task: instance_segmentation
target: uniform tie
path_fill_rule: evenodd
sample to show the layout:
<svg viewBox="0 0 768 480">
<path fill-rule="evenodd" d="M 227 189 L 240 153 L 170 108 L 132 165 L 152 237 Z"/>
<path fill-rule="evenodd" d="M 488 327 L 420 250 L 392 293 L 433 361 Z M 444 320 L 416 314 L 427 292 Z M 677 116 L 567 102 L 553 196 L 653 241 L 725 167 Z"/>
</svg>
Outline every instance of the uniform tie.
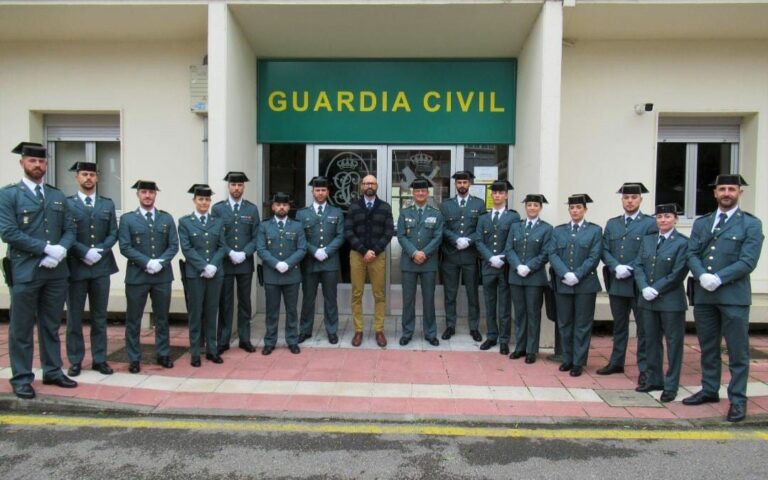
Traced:
<svg viewBox="0 0 768 480">
<path fill-rule="evenodd" d="M 234 213 L 237 214 L 239 213 L 240 205 L 241 204 L 237 203 L 234 206 Z"/>
<path fill-rule="evenodd" d="M 205 225 L 206 223 L 206 215 L 201 215 L 200 217 L 200 221 L 202 225 Z"/>
<path fill-rule="evenodd" d="M 284 230 L 284 222 L 281 220 L 278 221 L 278 227 L 280 231 Z"/>
<path fill-rule="evenodd" d="M 727 219 L 727 214 L 725 213 L 720 213 L 718 217 L 719 219 L 717 223 L 714 228 L 714 230 L 718 230 L 722 228 L 725 224 Z"/>
<path fill-rule="evenodd" d="M 151 223 L 153 220 L 152 214 L 151 212 L 147 212 L 145 215 L 147 221 Z"/>
<path fill-rule="evenodd" d="M 323 206 L 321 205 L 319 205 L 317 209 L 317 214 L 318 216 L 322 216 L 323 212 Z"/>
<path fill-rule="evenodd" d="M 658 251 L 666 240 L 666 238 L 664 235 L 660 235 L 658 241 L 656 249 Z"/>
<path fill-rule="evenodd" d="M 575 234 L 577 233 L 579 228 L 578 224 L 573 224 L 572 229 L 572 233 Z"/>
<path fill-rule="evenodd" d="M 89 195 L 87 198 L 86 196 L 85 203 L 86 207 L 93 207 L 93 203 L 91 198 Z"/>
<path fill-rule="evenodd" d="M 625 223 L 625 227 L 627 227 L 628 228 L 633 220 L 633 218 L 631 217 L 627 217 Z"/>
<path fill-rule="evenodd" d="M 42 188 L 39 184 L 35 186 L 35 191 L 37 200 L 41 203 L 43 202 L 44 198 L 42 191 Z"/>
<path fill-rule="evenodd" d="M 492 222 L 494 226 L 497 225 L 499 218 L 499 211 L 495 211 L 494 214 L 494 218 L 493 216 Z"/>
<path fill-rule="evenodd" d="M 532 228 L 533 223 L 530 221 L 528 221 L 525 230 L 526 234 L 530 233 L 530 232 Z"/>
<path fill-rule="evenodd" d="M 460 207 L 464 208 L 466 204 L 466 200 L 465 199 L 461 199 L 460 203 Z"/>
<path fill-rule="evenodd" d="M 423 214 L 423 210 L 422 208 L 418 208 L 418 221 L 421 222 Z"/>
</svg>

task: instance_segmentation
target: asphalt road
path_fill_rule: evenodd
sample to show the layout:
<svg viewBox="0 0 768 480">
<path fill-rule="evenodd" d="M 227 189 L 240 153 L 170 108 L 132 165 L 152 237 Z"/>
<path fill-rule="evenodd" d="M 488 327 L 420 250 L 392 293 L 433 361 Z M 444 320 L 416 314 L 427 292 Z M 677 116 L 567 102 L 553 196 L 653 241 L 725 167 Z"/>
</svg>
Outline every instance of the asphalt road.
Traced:
<svg viewBox="0 0 768 480">
<path fill-rule="evenodd" d="M 591 439 L 591 431 L 548 430 L 544 427 L 527 431 L 492 429 L 486 431 L 447 426 L 430 433 L 405 423 L 382 433 L 364 433 L 376 430 L 378 423 L 343 424 L 342 431 L 322 422 L 275 423 L 272 428 L 263 422 L 236 421 L 223 423 L 203 420 L 190 422 L 165 423 L 164 419 L 126 419 L 117 427 L 109 418 L 12 416 L 0 416 L 0 479 L 176 479 L 305 478 L 402 479 L 411 478 L 452 479 L 456 478 L 545 479 L 676 479 L 764 479 L 768 474 L 768 432 L 756 430 L 684 431 L 689 439 L 665 439 L 666 431 L 651 432 L 648 439 L 625 439 L 637 429 L 607 430 Z M 739 438 L 726 439 L 734 431 Z"/>
</svg>

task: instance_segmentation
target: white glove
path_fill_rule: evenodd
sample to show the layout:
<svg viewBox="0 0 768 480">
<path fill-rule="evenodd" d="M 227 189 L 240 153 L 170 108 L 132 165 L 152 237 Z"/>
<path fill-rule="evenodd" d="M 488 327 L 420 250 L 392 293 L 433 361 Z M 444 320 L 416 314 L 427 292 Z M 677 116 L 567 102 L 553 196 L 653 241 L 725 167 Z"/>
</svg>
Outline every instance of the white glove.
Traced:
<svg viewBox="0 0 768 480">
<path fill-rule="evenodd" d="M 61 261 L 66 255 L 67 249 L 59 245 L 47 245 L 44 249 L 44 253 L 57 261 L 57 263 Z"/>
<path fill-rule="evenodd" d="M 103 249 L 95 248 L 90 248 L 83 259 L 84 263 L 89 265 L 93 265 L 99 262 L 102 258 L 101 251 L 102 253 Z"/>
<path fill-rule="evenodd" d="M 462 238 L 457 239 L 456 244 L 458 249 L 461 250 L 465 249 L 469 246 L 470 242 L 469 238 L 464 237 L 460 237 Z"/>
<path fill-rule="evenodd" d="M 281 273 L 284 273 L 288 271 L 289 267 L 287 263 L 282 261 L 281 261 L 276 264 L 275 269 Z"/>
<path fill-rule="evenodd" d="M 495 255 L 490 258 L 489 261 L 492 267 L 499 269 L 503 267 L 505 263 L 503 259 L 504 255 Z"/>
<path fill-rule="evenodd" d="M 161 261 L 157 259 L 151 259 L 147 264 L 145 271 L 150 274 L 155 274 L 161 271 L 163 267 Z"/>
<path fill-rule="evenodd" d="M 530 272 L 531 271 L 529 267 L 527 265 L 521 264 L 516 269 L 518 275 L 522 277 L 526 277 Z"/>
<path fill-rule="evenodd" d="M 615 277 L 618 279 L 624 279 L 630 277 L 632 274 L 632 268 L 628 266 L 624 265 L 618 265 L 615 269 Z"/>
<path fill-rule="evenodd" d="M 246 258 L 246 256 L 245 252 L 237 251 L 232 251 L 229 253 L 229 257 L 233 264 L 239 264 L 244 262 Z"/>
<path fill-rule="evenodd" d="M 214 277 L 218 269 L 216 266 L 209 264 L 207 265 L 206 265 L 202 273 L 201 272 L 201 277 L 203 277 L 209 279 Z"/>
<path fill-rule="evenodd" d="M 568 286 L 574 286 L 579 283 L 579 280 L 576 275 L 572 272 L 567 272 L 564 276 L 562 282 Z"/>
<path fill-rule="evenodd" d="M 324 247 L 322 247 L 317 249 L 314 255 L 314 256 L 317 260 L 322 262 L 328 258 L 328 255 Z"/>
<path fill-rule="evenodd" d="M 711 292 L 715 291 L 722 283 L 721 279 L 717 275 L 705 273 L 699 276 L 699 281 L 702 287 L 703 288 Z"/>
<path fill-rule="evenodd" d="M 45 268 L 52 269 L 57 267 L 60 262 L 56 259 L 49 255 L 42 259 L 39 265 Z"/>
<path fill-rule="evenodd" d="M 642 293 L 643 297 L 646 301 L 652 301 L 658 297 L 659 293 L 654 288 L 650 287 L 646 287 L 642 289 Z"/>
</svg>

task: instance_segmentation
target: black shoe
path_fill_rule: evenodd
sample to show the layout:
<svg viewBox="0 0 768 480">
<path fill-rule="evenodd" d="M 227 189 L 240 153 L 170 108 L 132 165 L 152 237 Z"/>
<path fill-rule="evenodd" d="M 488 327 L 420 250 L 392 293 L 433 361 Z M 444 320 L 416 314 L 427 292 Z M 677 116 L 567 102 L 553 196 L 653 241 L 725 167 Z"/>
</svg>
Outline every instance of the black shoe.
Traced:
<svg viewBox="0 0 768 480">
<path fill-rule="evenodd" d="M 449 340 L 454 334 L 455 336 L 455 331 L 454 327 L 447 327 L 443 333 L 441 337 L 444 340 Z"/>
<path fill-rule="evenodd" d="M 729 422 L 739 422 L 745 419 L 746 415 L 746 404 L 731 404 L 728 411 L 726 419 Z"/>
<path fill-rule="evenodd" d="M 482 336 L 478 330 L 470 330 L 470 336 L 471 336 L 473 340 L 478 342 L 482 340 Z"/>
<path fill-rule="evenodd" d="M 196 368 L 201 367 L 201 361 L 200 356 L 192 356 L 190 364 L 191 364 L 191 366 Z"/>
<path fill-rule="evenodd" d="M 676 397 L 677 393 L 676 391 L 670 391 L 664 390 L 661 395 L 660 397 L 660 401 L 665 403 L 674 401 Z"/>
<path fill-rule="evenodd" d="M 129 367 L 129 373 L 133 374 L 137 374 L 141 371 L 140 364 L 139 362 L 130 362 Z"/>
<path fill-rule="evenodd" d="M 92 370 L 97 371 L 102 374 L 105 375 L 110 375 L 114 373 L 114 371 L 109 365 L 107 362 L 103 362 L 99 363 L 94 363 L 92 366 Z"/>
<path fill-rule="evenodd" d="M 528 364 L 532 364 L 536 362 L 536 354 L 526 354 L 525 363 Z"/>
<path fill-rule="evenodd" d="M 328 334 L 328 342 L 331 344 L 337 344 L 339 340 L 337 334 Z"/>
<path fill-rule="evenodd" d="M 249 353 L 252 353 L 256 351 L 256 349 L 252 344 L 250 341 L 244 342 L 240 341 L 238 347 L 241 349 Z"/>
<path fill-rule="evenodd" d="M 581 376 L 582 372 L 582 367 L 580 366 L 573 366 L 569 374 L 572 377 L 577 377 Z"/>
<path fill-rule="evenodd" d="M 635 392 L 646 393 L 654 391 L 663 391 L 664 389 L 663 385 L 656 385 L 644 384 L 646 385 L 642 385 L 635 387 Z"/>
<path fill-rule="evenodd" d="M 700 405 L 706 403 L 718 403 L 720 399 L 718 394 L 707 394 L 702 390 L 682 400 L 682 404 L 691 406 Z"/>
<path fill-rule="evenodd" d="M 296 344 L 294 345 L 289 345 L 289 349 L 292 354 L 300 354 L 301 351 L 299 346 Z"/>
<path fill-rule="evenodd" d="M 70 366 L 70 367 L 67 372 L 67 374 L 71 377 L 75 377 L 80 375 L 82 366 L 81 367 L 81 363 L 75 363 Z"/>
<path fill-rule="evenodd" d="M 507 343 L 501 343 L 500 346 L 499 353 L 502 355 L 509 355 L 509 347 Z"/>
<path fill-rule="evenodd" d="M 404 336 L 400 338 L 399 343 L 401 346 L 405 346 L 406 345 L 411 341 L 411 337 L 408 337 Z"/>
<path fill-rule="evenodd" d="M 159 356 L 161 357 L 157 357 L 157 364 L 169 369 L 174 367 L 172 366 L 174 365 L 169 356 Z"/>
<path fill-rule="evenodd" d="M 54 378 L 43 378 L 42 383 L 45 385 L 55 385 L 62 388 L 74 388 L 78 385 L 76 381 L 72 380 L 63 374 L 62 376 Z"/>
<path fill-rule="evenodd" d="M 266 355 L 270 355 L 273 351 L 275 347 L 273 346 L 264 346 L 261 353 L 266 356 Z"/>
<path fill-rule="evenodd" d="M 224 363 L 223 360 L 220 355 L 216 354 L 206 354 L 206 359 L 212 362 L 217 364 L 221 364 Z"/>
<path fill-rule="evenodd" d="M 298 337 L 298 343 L 300 344 L 302 343 L 313 335 L 309 334 L 300 333 Z"/>
<path fill-rule="evenodd" d="M 637 385 L 640 386 L 641 386 L 647 383 L 647 376 L 645 372 L 641 372 L 639 375 Z"/>
<path fill-rule="evenodd" d="M 565 362 L 561 364 L 558 369 L 562 372 L 569 371 L 573 368 L 573 364 L 568 362 Z"/>
<path fill-rule="evenodd" d="M 609 375 L 617 373 L 624 373 L 624 366 L 615 366 L 610 364 L 598 369 L 595 372 L 599 375 Z"/>
<path fill-rule="evenodd" d="M 524 351 L 516 351 L 518 350 L 511 352 L 510 357 L 512 359 L 518 359 L 526 355 L 526 352 Z"/>
<path fill-rule="evenodd" d="M 431 345 L 434 346 L 439 346 L 439 341 L 437 338 L 433 337 L 428 337 L 424 339 Z"/>
<path fill-rule="evenodd" d="M 221 345 L 217 347 L 217 352 L 218 350 L 219 355 L 226 351 L 230 349 L 230 346 L 228 345 Z"/>
<path fill-rule="evenodd" d="M 13 385 L 13 391 L 16 396 L 21 399 L 33 399 L 36 395 L 34 390 L 31 384 L 24 384 L 17 386 Z"/>
<path fill-rule="evenodd" d="M 495 340 L 487 339 L 479 346 L 480 350 L 487 350 L 491 348 L 492 347 L 497 345 L 497 341 Z"/>
</svg>

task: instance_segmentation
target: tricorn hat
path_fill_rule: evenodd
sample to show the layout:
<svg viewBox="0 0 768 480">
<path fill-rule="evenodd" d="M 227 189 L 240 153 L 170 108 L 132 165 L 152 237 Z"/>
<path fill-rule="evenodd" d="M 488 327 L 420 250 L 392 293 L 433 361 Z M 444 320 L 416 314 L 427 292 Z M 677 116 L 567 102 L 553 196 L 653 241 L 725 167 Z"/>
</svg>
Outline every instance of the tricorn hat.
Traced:
<svg viewBox="0 0 768 480">
<path fill-rule="evenodd" d="M 655 214 L 671 213 L 677 215 L 683 212 L 681 212 L 678 205 L 675 203 L 668 203 L 664 204 L 660 204 L 656 206 L 655 210 Z"/>
<path fill-rule="evenodd" d="M 426 179 L 422 177 L 413 180 L 409 187 L 412 189 L 427 189 L 431 186 L 430 182 Z"/>
<path fill-rule="evenodd" d="M 223 180 L 232 183 L 241 183 L 248 182 L 249 180 L 245 173 L 236 171 L 231 171 L 226 174 Z"/>
<path fill-rule="evenodd" d="M 160 191 L 155 181 L 138 180 L 132 185 L 131 189 L 143 190 L 147 190 Z"/>
<path fill-rule="evenodd" d="M 589 195 L 585 193 L 581 193 L 577 194 L 569 195 L 567 204 L 570 205 L 577 204 L 581 204 L 585 205 L 588 203 L 593 203 L 593 201 Z"/>
<path fill-rule="evenodd" d="M 451 178 L 455 179 L 456 180 L 474 180 L 475 176 L 472 172 L 464 170 L 465 171 L 458 171 L 453 174 Z"/>
<path fill-rule="evenodd" d="M 76 162 L 70 167 L 69 171 L 76 172 L 82 171 L 97 172 L 96 164 L 92 162 Z"/>
<path fill-rule="evenodd" d="M 39 158 L 47 158 L 47 149 L 43 145 L 39 143 L 29 142 L 21 142 L 10 152 L 24 156 L 34 157 Z"/>
<path fill-rule="evenodd" d="M 330 182 L 329 181 L 326 177 L 322 176 L 314 176 L 310 181 L 308 185 L 312 187 L 326 188 L 328 187 Z"/>
<path fill-rule="evenodd" d="M 276 192 L 272 197 L 272 203 L 289 203 L 291 202 L 291 198 L 290 194 L 282 192 Z"/>
<path fill-rule="evenodd" d="M 628 182 L 624 183 L 616 193 L 625 194 L 639 194 L 650 193 L 647 189 L 642 183 L 638 182 Z"/>
<path fill-rule="evenodd" d="M 511 190 L 514 188 L 511 183 L 507 180 L 500 179 L 493 182 L 490 186 L 490 191 L 506 191 Z"/>
<path fill-rule="evenodd" d="M 197 196 L 208 197 L 212 196 L 213 192 L 209 185 L 205 184 L 193 184 L 190 188 L 187 193 L 191 193 Z"/>
<path fill-rule="evenodd" d="M 548 203 L 548 202 L 546 198 L 543 194 L 527 194 L 521 203 L 536 202 L 540 204 Z"/>
<path fill-rule="evenodd" d="M 748 184 L 740 174 L 721 174 L 716 177 L 714 182 L 709 186 L 714 187 L 721 185 L 727 185 L 748 186 Z"/>
</svg>

